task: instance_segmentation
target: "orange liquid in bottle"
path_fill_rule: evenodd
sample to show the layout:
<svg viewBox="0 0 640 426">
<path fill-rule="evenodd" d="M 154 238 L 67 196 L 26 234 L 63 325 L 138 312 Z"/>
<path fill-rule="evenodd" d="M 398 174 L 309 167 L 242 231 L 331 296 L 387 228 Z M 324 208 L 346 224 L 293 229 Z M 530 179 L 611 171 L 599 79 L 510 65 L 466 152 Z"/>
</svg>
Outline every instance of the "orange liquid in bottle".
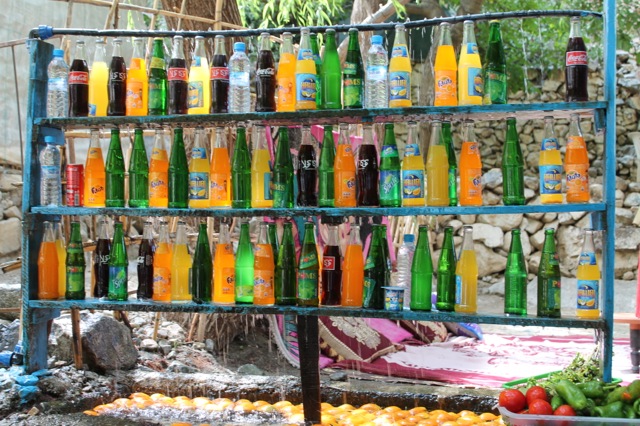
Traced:
<svg viewBox="0 0 640 426">
<path fill-rule="evenodd" d="M 49 242 L 42 242 L 40 246 L 38 261 L 38 299 L 59 299 L 58 276 L 58 258 L 56 245 L 54 241 Z"/>
</svg>

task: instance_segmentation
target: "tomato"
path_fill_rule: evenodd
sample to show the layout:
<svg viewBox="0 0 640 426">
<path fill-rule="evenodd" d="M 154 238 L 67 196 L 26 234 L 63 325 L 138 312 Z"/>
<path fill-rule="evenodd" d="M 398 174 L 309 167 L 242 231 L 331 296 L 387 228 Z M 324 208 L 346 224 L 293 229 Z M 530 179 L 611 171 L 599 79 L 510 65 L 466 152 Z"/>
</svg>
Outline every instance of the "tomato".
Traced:
<svg viewBox="0 0 640 426">
<path fill-rule="evenodd" d="M 542 399 L 537 399 L 532 401 L 529 405 L 529 414 L 540 415 L 553 415 L 553 410 L 549 402 Z"/>
<path fill-rule="evenodd" d="M 569 405 L 565 404 L 558 407 L 553 413 L 554 415 L 563 416 L 576 416 L 576 413 L 574 409 Z"/>
<path fill-rule="evenodd" d="M 532 386 L 532 387 L 528 389 L 525 396 L 526 396 L 527 403 L 529 404 L 534 400 L 538 399 L 542 399 L 546 401 L 548 401 L 548 397 L 545 389 L 540 386 Z"/>
<path fill-rule="evenodd" d="M 527 402 L 524 394 L 520 391 L 516 389 L 507 389 L 500 393 L 498 402 L 500 406 L 504 407 L 511 412 L 515 413 L 519 412 L 525 408 Z"/>
</svg>

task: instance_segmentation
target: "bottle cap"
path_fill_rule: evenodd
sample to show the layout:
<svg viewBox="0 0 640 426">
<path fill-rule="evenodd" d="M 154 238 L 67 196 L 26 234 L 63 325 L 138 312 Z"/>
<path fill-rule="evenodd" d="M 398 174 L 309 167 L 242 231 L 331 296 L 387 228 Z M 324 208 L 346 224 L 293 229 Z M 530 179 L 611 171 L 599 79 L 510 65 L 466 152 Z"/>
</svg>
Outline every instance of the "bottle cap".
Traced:
<svg viewBox="0 0 640 426">
<path fill-rule="evenodd" d="M 414 243 L 415 241 L 415 235 L 413 234 L 405 234 L 403 238 L 403 242 L 406 243 Z"/>
<path fill-rule="evenodd" d="M 237 42 L 235 43 L 234 44 L 234 51 L 244 52 L 246 51 L 246 47 L 244 42 Z"/>
<path fill-rule="evenodd" d="M 64 50 L 60 49 L 54 49 L 53 54 L 54 57 L 57 57 L 62 58 L 64 55 Z"/>
<path fill-rule="evenodd" d="M 45 136 L 44 139 L 45 143 L 48 144 L 55 144 L 56 140 L 54 136 Z"/>
<path fill-rule="evenodd" d="M 373 44 L 377 44 L 381 45 L 383 40 L 382 36 L 378 35 L 375 35 L 371 37 L 371 43 Z"/>
</svg>

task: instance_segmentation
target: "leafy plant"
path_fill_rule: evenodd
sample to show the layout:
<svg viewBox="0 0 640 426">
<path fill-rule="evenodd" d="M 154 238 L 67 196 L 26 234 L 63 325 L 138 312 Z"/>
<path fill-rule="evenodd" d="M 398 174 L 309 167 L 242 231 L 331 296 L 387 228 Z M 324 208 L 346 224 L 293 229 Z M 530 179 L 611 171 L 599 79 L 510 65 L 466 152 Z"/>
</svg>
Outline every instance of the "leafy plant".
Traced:
<svg viewBox="0 0 640 426">
<path fill-rule="evenodd" d="M 248 27 L 259 28 L 294 26 L 332 25 L 345 18 L 344 7 L 348 0 L 237 0 L 244 25 Z"/>
</svg>

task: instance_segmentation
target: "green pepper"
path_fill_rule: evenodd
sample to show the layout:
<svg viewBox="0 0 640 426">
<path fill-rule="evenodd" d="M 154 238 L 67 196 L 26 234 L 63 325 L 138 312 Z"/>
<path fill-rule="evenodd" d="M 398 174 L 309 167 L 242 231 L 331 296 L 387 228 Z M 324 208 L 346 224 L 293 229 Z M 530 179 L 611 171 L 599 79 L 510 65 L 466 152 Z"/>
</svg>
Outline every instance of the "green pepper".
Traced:
<svg viewBox="0 0 640 426">
<path fill-rule="evenodd" d="M 627 392 L 627 388 L 628 387 L 624 386 L 623 387 L 619 387 L 610 392 L 605 399 L 605 405 L 607 405 L 613 402 L 620 401 L 622 400 L 623 394 Z"/>
<path fill-rule="evenodd" d="M 581 410 L 587 407 L 588 403 L 586 397 L 578 387 L 573 383 L 565 379 L 560 379 L 555 385 L 555 390 L 570 406 L 576 410 Z"/>
<path fill-rule="evenodd" d="M 627 386 L 629 392 L 633 401 L 634 401 L 639 398 L 640 398 L 640 380 L 634 380 L 632 383 Z"/>
<path fill-rule="evenodd" d="M 565 404 L 565 401 L 558 395 L 554 395 L 552 398 L 550 403 L 552 408 L 554 411 L 560 406 Z"/>
<path fill-rule="evenodd" d="M 577 384 L 578 387 L 583 393 L 587 398 L 601 398 L 605 396 L 605 392 L 603 388 L 603 383 L 597 380 Z"/>
<path fill-rule="evenodd" d="M 609 404 L 602 406 L 595 407 L 594 411 L 596 415 L 600 417 L 617 418 L 624 418 L 625 416 L 623 408 L 624 408 L 624 403 L 621 401 L 616 401 Z"/>
<path fill-rule="evenodd" d="M 637 417 L 636 413 L 633 406 L 632 405 L 624 404 L 623 409 L 623 411 L 625 418 L 632 419 L 636 419 Z"/>
</svg>

